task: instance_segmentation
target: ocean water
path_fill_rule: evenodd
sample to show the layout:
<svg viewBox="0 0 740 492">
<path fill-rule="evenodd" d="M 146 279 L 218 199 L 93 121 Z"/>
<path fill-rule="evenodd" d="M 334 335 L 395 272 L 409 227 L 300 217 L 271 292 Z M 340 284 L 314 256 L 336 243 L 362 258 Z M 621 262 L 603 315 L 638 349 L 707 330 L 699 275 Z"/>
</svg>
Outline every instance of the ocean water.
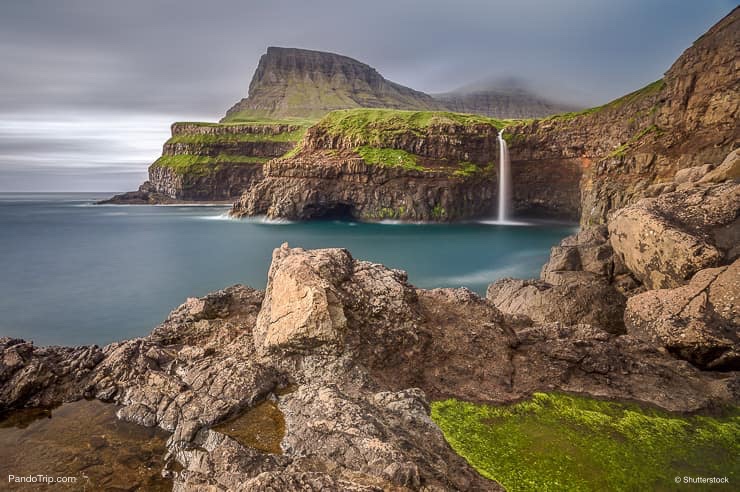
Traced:
<svg viewBox="0 0 740 492">
<path fill-rule="evenodd" d="M 171 310 L 187 298 L 238 283 L 264 289 L 272 250 L 284 242 L 305 248 L 347 247 L 353 256 L 408 271 L 410 282 L 422 288 L 465 286 L 483 295 L 488 283 L 503 277 L 537 277 L 551 246 L 575 230 L 575 225 L 543 224 L 532 226 L 473 223 L 451 225 L 373 224 L 347 222 L 273 223 L 258 219 L 234 220 L 226 218 L 227 206 L 99 206 L 92 203 L 110 194 L 36 194 L 0 193 L 0 336 L 22 337 L 41 345 L 102 344 L 148 334 Z"/>
</svg>

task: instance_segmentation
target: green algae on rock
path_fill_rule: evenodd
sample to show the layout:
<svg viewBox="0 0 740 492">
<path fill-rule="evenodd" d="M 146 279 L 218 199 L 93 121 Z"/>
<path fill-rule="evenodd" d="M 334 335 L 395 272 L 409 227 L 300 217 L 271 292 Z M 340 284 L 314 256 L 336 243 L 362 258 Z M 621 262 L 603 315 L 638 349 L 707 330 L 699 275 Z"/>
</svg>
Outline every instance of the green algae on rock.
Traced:
<svg viewBox="0 0 740 492">
<path fill-rule="evenodd" d="M 677 476 L 727 477 L 730 484 L 737 483 L 740 473 L 737 457 L 740 452 L 740 409 L 732 407 L 718 416 L 683 416 L 630 403 L 618 403 L 562 394 L 535 393 L 530 400 L 503 407 L 480 405 L 454 400 L 439 401 L 432 404 L 432 418 L 441 428 L 451 446 L 485 477 L 498 481 L 509 491 L 585 490 L 672 490 Z M 713 490 L 723 490 L 721 485 L 713 484 Z"/>
</svg>

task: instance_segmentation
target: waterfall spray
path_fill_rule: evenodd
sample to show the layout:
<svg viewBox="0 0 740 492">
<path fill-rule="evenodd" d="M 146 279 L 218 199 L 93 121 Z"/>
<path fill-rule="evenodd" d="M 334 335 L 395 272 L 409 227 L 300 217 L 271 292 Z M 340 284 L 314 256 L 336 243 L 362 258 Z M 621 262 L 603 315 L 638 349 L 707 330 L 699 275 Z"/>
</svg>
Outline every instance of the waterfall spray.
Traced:
<svg viewBox="0 0 740 492">
<path fill-rule="evenodd" d="M 507 145 L 503 135 L 503 128 L 498 134 L 498 138 L 500 149 L 499 178 L 498 216 L 498 222 L 505 222 L 509 219 L 511 196 L 511 184 L 510 163 Z"/>
</svg>

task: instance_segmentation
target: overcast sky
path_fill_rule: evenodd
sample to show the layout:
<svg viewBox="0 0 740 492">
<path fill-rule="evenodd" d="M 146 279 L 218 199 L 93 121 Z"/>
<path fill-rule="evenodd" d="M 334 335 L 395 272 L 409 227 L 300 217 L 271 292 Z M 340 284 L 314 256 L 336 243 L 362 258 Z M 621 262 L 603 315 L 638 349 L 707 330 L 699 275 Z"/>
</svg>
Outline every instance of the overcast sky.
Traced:
<svg viewBox="0 0 740 492">
<path fill-rule="evenodd" d="M 390 80 L 427 92 L 440 92 L 485 79 L 517 76 L 544 95 L 585 106 L 600 104 L 656 80 L 693 41 L 735 6 L 735 1 L 715 0 L 477 0 L 425 1 L 379 0 L 284 1 L 186 0 L 0 0 L 0 191 L 113 191 L 135 189 L 146 176 L 146 167 L 158 156 L 172 120 L 216 120 L 236 101 L 246 95 L 250 77 L 267 46 L 297 47 L 342 53 L 369 64 Z"/>
</svg>

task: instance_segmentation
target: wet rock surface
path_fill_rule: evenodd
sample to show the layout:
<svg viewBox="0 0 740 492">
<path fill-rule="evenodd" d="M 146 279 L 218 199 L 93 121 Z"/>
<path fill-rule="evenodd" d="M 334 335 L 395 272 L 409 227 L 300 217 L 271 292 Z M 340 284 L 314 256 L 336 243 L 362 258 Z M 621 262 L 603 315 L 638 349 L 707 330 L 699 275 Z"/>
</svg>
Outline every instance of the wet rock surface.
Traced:
<svg viewBox="0 0 740 492">
<path fill-rule="evenodd" d="M 116 419 L 114 406 L 95 401 L 80 400 L 51 409 L 27 409 L 12 412 L 0 421 L 0 471 L 3 477 L 3 490 L 29 491 L 34 490 L 134 490 L 163 491 L 172 489 L 172 482 L 161 476 L 167 433 L 158 429 L 149 429 Z M 66 483 L 18 483 L 8 480 L 8 475 L 23 477 L 40 475 L 54 477 L 70 477 L 73 481 Z"/>
</svg>

